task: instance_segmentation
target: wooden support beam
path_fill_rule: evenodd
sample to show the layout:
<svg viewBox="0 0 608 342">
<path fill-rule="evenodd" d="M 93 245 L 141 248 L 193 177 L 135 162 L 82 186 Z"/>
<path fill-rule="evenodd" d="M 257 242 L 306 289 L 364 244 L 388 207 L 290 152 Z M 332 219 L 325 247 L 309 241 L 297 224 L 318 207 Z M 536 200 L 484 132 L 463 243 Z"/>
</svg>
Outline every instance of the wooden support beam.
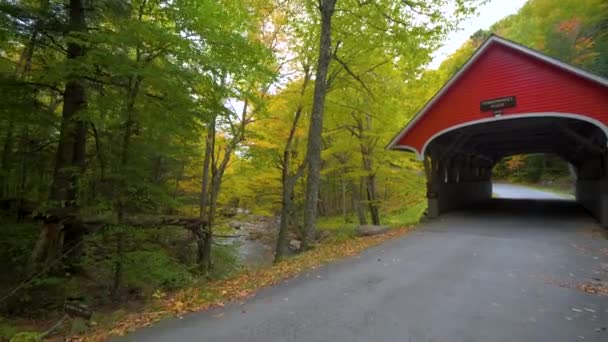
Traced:
<svg viewBox="0 0 608 342">
<path fill-rule="evenodd" d="M 599 147 L 591 141 L 584 137 L 580 135 L 575 131 L 571 129 L 566 125 L 562 123 L 563 124 L 555 124 L 559 131 L 566 135 L 569 139 L 570 138 L 581 145 L 585 148 L 597 154 L 602 155 L 606 152 L 606 146 Z"/>
</svg>

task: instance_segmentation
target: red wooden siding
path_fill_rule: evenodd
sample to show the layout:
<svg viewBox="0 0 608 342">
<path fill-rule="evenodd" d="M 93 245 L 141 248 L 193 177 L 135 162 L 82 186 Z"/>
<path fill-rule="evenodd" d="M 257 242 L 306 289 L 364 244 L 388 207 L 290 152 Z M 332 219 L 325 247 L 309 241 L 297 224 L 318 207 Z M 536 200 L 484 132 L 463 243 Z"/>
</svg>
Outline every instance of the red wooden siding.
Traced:
<svg viewBox="0 0 608 342">
<path fill-rule="evenodd" d="M 397 145 L 414 147 L 420 153 L 427 140 L 440 131 L 453 126 L 471 121 L 492 117 L 492 112 L 480 112 L 480 101 L 507 96 L 517 96 L 517 107 L 502 110 L 504 115 L 514 115 L 526 113 L 554 112 L 584 115 L 608 124 L 608 88 L 505 45 L 493 42 L 478 58 L 426 113 L 418 121 L 399 141 Z"/>
</svg>

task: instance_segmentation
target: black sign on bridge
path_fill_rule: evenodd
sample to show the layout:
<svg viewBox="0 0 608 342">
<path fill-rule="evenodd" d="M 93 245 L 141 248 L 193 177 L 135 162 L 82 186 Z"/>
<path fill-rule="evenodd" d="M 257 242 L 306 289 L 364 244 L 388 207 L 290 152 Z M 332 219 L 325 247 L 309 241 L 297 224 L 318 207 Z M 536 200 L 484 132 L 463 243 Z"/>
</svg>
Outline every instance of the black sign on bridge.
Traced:
<svg viewBox="0 0 608 342">
<path fill-rule="evenodd" d="M 504 97 L 486 100 L 480 102 L 480 108 L 482 112 L 490 111 L 494 111 L 501 110 L 505 108 L 510 108 L 516 106 L 516 96 L 507 96 L 509 97 Z"/>
</svg>

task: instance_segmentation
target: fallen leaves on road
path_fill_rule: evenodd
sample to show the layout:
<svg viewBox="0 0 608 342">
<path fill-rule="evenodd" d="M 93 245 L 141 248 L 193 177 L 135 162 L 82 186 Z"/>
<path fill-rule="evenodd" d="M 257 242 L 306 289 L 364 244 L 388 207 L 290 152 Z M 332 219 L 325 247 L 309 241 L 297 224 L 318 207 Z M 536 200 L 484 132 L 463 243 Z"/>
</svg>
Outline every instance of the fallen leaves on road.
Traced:
<svg viewBox="0 0 608 342">
<path fill-rule="evenodd" d="M 581 291 L 592 294 L 596 294 L 601 295 L 608 296 L 608 283 L 604 282 L 599 282 L 596 281 L 592 282 L 586 282 L 577 284 L 576 288 Z"/>
<path fill-rule="evenodd" d="M 608 232 L 605 228 L 597 226 L 598 225 L 591 225 L 593 226 L 589 226 L 582 229 L 584 235 L 588 236 L 588 237 L 593 239 L 602 238 L 608 239 Z"/>
<path fill-rule="evenodd" d="M 543 276 L 544 281 L 560 287 L 565 288 L 576 289 L 580 291 L 592 294 L 604 296 L 608 296 L 608 282 L 602 281 L 595 281 L 573 282 L 556 279 L 553 277 Z"/>
<path fill-rule="evenodd" d="M 145 327 L 166 317 L 171 316 L 182 317 L 185 313 L 200 311 L 218 307 L 223 307 L 225 302 L 248 298 L 252 296 L 256 290 L 272 285 L 299 274 L 303 271 L 313 269 L 323 264 L 336 260 L 355 255 L 368 248 L 393 238 L 407 234 L 412 229 L 407 228 L 394 229 L 381 235 L 354 238 L 349 240 L 335 243 L 323 243 L 314 249 L 266 268 L 246 271 L 233 278 L 209 283 L 201 287 L 192 287 L 164 297 L 156 299 L 151 308 L 144 312 L 132 313 L 122 320 L 110 326 L 98 327 L 85 336 L 76 336 L 67 340 L 72 341 L 100 341 L 105 340 L 111 335 L 123 335 L 138 328 Z"/>
</svg>

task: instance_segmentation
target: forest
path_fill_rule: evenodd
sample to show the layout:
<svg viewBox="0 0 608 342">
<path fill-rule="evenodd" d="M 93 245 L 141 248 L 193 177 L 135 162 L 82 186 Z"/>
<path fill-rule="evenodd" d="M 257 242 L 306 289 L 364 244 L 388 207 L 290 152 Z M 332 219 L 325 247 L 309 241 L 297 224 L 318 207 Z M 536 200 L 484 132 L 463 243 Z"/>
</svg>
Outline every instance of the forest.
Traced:
<svg viewBox="0 0 608 342">
<path fill-rule="evenodd" d="M 207 289 L 218 289 L 225 300 L 234 278 L 256 269 L 301 262 L 301 256 L 355 241 L 355 227 L 370 224 L 397 228 L 417 224 L 425 210 L 425 175 L 413 154 L 385 150 L 388 142 L 492 33 L 525 45 L 604 77 L 608 77 L 608 3 L 604 0 L 529 0 L 520 11 L 478 32 L 436 69 L 428 68 L 435 51 L 484 0 L 374 1 L 350 0 L 3 0 L 0 4 L 0 265 L 0 340 L 34 340 L 58 334 L 85 335 L 99 325 L 111 326 L 131 313 L 162 303 L 174 293 L 196 288 L 202 303 Z M 511 157 L 496 165 L 495 173 L 498 178 L 532 183 L 570 178 L 567 163 L 552 156 L 531 155 Z M 262 262 L 250 267 L 239 254 L 239 243 L 228 242 L 253 221 L 265 224 L 255 232 L 268 248 Z M 58 322 L 66 300 L 77 300 L 95 312 L 91 322 Z"/>
</svg>

